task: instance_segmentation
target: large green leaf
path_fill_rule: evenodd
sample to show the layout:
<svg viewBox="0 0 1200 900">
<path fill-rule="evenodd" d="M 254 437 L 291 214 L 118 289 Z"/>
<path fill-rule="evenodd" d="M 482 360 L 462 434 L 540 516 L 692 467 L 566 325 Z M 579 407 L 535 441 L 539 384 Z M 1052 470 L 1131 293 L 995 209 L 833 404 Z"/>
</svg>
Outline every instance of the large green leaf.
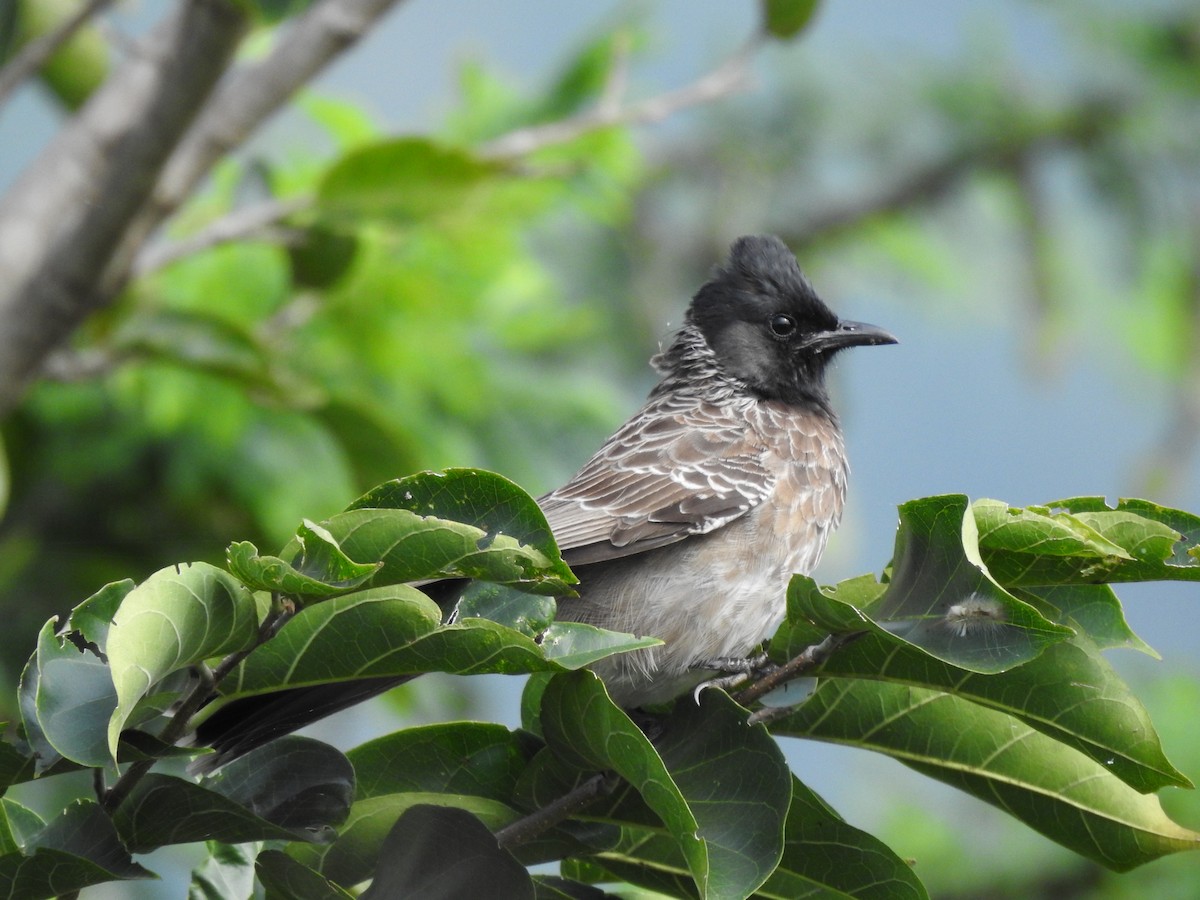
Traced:
<svg viewBox="0 0 1200 900">
<path fill-rule="evenodd" d="M 789 775 L 778 748 L 761 727 L 746 728 L 745 712 L 720 692 L 704 692 L 698 704 L 686 699 L 680 702 L 654 745 L 608 697 L 600 681 L 590 672 L 582 671 L 553 678 L 542 693 L 541 726 L 549 746 L 568 764 L 584 770 L 615 771 L 628 781 L 658 817 L 683 856 L 702 898 L 746 897 L 768 877 L 782 854 L 783 824 L 790 795 Z"/>
<path fill-rule="evenodd" d="M 820 739 L 875 750 L 896 758 L 923 773 L 946 782 L 1003 809 L 1040 833 L 1110 868 L 1123 871 L 1173 852 L 1200 848 L 1200 836 L 1168 819 L 1156 796 L 1139 793 L 1112 774 L 1107 766 L 1036 730 L 1012 716 L 945 693 L 904 685 L 854 680 L 831 679 L 823 681 L 813 696 L 796 711 L 772 725 L 774 734 Z"/>
<path fill-rule="evenodd" d="M 1189 780 L 1166 760 L 1157 734 L 1144 707 L 1086 636 L 1050 645 L 1040 656 L 1022 665 L 994 674 L 977 674 L 938 660 L 869 622 L 870 630 L 831 655 L 817 673 L 891 681 L 941 690 L 1016 716 L 1049 736 L 1070 745 L 1108 766 L 1110 771 L 1140 791 L 1149 792 L 1167 785 L 1190 786 Z M 806 576 L 795 576 L 789 589 L 789 602 L 802 609 L 820 608 L 833 601 Z"/>
<path fill-rule="evenodd" d="M 901 505 L 891 580 L 883 597 L 869 609 L 869 617 L 897 636 L 936 657 L 957 666 L 981 672 L 1000 672 L 1032 659 L 1053 643 L 1070 637 L 1074 630 L 1047 620 L 1035 608 L 1013 596 L 996 583 L 980 559 L 975 523 L 965 495 L 950 495 L 913 501 Z M 844 603 L 840 622 L 813 621 L 815 625 L 839 631 L 861 630 L 849 620 L 855 613 Z M 823 603 L 820 610 L 804 611 L 805 617 L 832 607 Z M 819 594 L 809 592 L 804 596 L 815 599 Z"/>
<path fill-rule="evenodd" d="M 1200 518 L 1186 512 L 1135 499 L 1121 499 L 1113 509 L 1100 497 L 1079 497 L 1025 509 L 1012 509 L 997 501 L 978 501 L 973 512 L 979 525 L 981 555 L 997 579 L 1009 586 L 1025 586 L 1168 580 L 1200 580 L 1200 559 L 1190 551 L 1200 543 Z"/>
<path fill-rule="evenodd" d="M 846 823 L 821 798 L 794 776 L 792 782 L 792 800 L 786 821 L 784 853 L 778 868 L 754 896 L 776 900 L 798 900 L 805 897 L 851 897 L 869 900 L 926 900 L 927 892 L 911 866 L 875 837 Z"/>
<path fill-rule="evenodd" d="M 530 638 L 485 620 L 475 619 L 442 627 L 440 610 L 430 599 L 414 588 L 400 583 L 337 597 L 307 608 L 288 621 L 275 637 L 256 648 L 219 686 L 223 695 L 238 696 L 351 679 L 419 674 L 433 670 L 461 674 L 488 672 L 516 673 L 561 668 L 545 660 L 538 645 Z"/>
<path fill-rule="evenodd" d="M 408 137 L 382 141 L 356 149 L 341 157 L 325 175 L 318 187 L 318 211 L 327 220 L 361 226 L 362 221 L 374 219 L 401 225 L 409 225 L 455 212 L 467 204 L 491 181 L 506 170 L 501 165 L 477 159 L 465 151 L 440 145 L 425 138 Z"/>
<path fill-rule="evenodd" d="M 923 900 L 929 896 L 910 866 L 877 838 L 847 824 L 818 796 L 793 776 L 791 803 L 786 820 L 784 854 L 770 878 L 750 896 L 764 900 L 790 900 L 842 898 L 867 898 L 871 900 Z M 647 828 L 627 827 L 617 847 L 589 859 L 615 878 L 672 896 L 695 896 L 695 888 L 689 879 L 686 864 L 678 849 L 666 836 Z"/>
<path fill-rule="evenodd" d="M 0 857 L 0 897 L 16 900 L 36 900 L 68 895 L 85 887 L 111 881 L 154 877 L 152 873 L 135 863 L 121 844 L 112 823 L 97 803 L 77 800 L 32 838 L 20 852 L 10 852 Z"/>
<path fill-rule="evenodd" d="M 473 526 L 484 532 L 487 537 L 505 535 L 544 554 L 555 574 L 568 584 L 577 581 L 562 560 L 550 527 L 537 503 L 516 484 L 500 475 L 483 470 L 466 468 L 453 468 L 440 471 L 427 471 L 392 480 L 379 485 L 352 503 L 347 509 L 399 509 Z"/>
<path fill-rule="evenodd" d="M 420 591 L 398 583 L 338 597 L 306 608 L 289 620 L 275 637 L 254 649 L 220 685 L 221 694 L 232 697 L 269 692 L 287 688 L 382 676 L 407 676 L 436 671 L 457 674 L 522 674 L 541 671 L 565 671 L 614 653 L 640 649 L 657 641 L 595 629 L 553 626 L 543 635 L 550 645 L 545 648 L 530 637 L 485 619 L 468 619 L 449 625 L 441 625 L 439 608 Z"/>
<path fill-rule="evenodd" d="M 108 726 L 108 750 L 114 757 L 120 733 L 138 701 L 165 675 L 209 658 L 250 648 L 258 636 L 257 606 L 251 593 L 229 574 L 206 563 L 190 563 L 157 571 L 125 597 L 108 631 L 107 650 L 118 701 Z"/>
<path fill-rule="evenodd" d="M 499 846 L 494 835 L 479 819 L 462 809 L 432 805 L 413 807 L 401 816 L 383 843 L 371 887 L 361 895 L 364 900 L 387 900 L 400 897 L 419 897 L 423 900 L 456 900 L 467 897 L 501 897 L 516 900 L 534 900 L 533 884 L 528 873 L 510 854 Z"/>
</svg>

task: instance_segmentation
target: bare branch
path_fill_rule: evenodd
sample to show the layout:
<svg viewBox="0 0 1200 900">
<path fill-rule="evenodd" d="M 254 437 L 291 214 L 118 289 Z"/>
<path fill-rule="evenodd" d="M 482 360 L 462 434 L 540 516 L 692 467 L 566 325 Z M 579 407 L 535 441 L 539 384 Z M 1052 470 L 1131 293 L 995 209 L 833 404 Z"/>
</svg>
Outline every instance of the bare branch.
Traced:
<svg viewBox="0 0 1200 900">
<path fill-rule="evenodd" d="M 685 109 L 715 101 L 747 89 L 750 84 L 750 62 L 762 43 L 761 37 L 755 37 L 716 68 L 688 85 L 624 107 L 612 100 L 623 87 L 619 81 L 615 86 L 611 83 L 600 103 L 592 109 L 571 118 L 517 130 L 487 143 L 480 148 L 480 154 L 486 158 L 505 159 L 519 157 L 545 147 L 567 142 L 602 128 L 659 122 Z"/>
<path fill-rule="evenodd" d="M 236 146 L 330 60 L 350 46 L 399 0 L 320 0 L 289 24 L 268 58 L 225 79 L 194 123 L 192 119 L 223 71 L 246 23 L 243 11 L 229 0 L 181 0 L 179 7 L 113 75 L 14 186 L 0 206 L 0 415 L 14 406 L 46 356 L 88 313 L 110 302 L 128 283 L 137 254 L 162 220 L 179 206 L 220 157 Z"/>
<path fill-rule="evenodd" d="M 15 90 L 28 78 L 45 64 L 48 59 L 80 29 L 87 21 L 112 4 L 113 0 L 89 0 L 72 15 L 65 18 L 52 30 L 25 45 L 0 71 L 0 106 L 4 105 Z"/>
<path fill-rule="evenodd" d="M 277 223 L 288 216 L 310 206 L 313 201 L 308 195 L 284 199 L 272 198 L 234 211 L 216 220 L 197 233 L 178 241 L 147 246 L 136 258 L 131 271 L 131 278 L 142 277 L 186 257 L 225 243 L 267 233 L 271 230 L 278 233 Z"/>
<path fill-rule="evenodd" d="M 1038 127 L 997 134 L 988 139 L 982 139 L 915 168 L 874 192 L 819 211 L 780 236 L 795 250 L 818 240 L 838 235 L 874 216 L 900 211 L 933 202 L 955 189 L 971 175 L 984 170 L 1013 170 L 1026 160 L 1046 151 L 1067 147 L 1087 148 L 1112 129 L 1126 111 L 1124 103 L 1100 97 L 1086 100 Z"/>
<path fill-rule="evenodd" d="M 0 414 L 12 408 L 49 353 L 101 302 L 94 289 L 128 225 L 143 206 L 166 159 L 223 72 L 247 25 L 244 10 L 227 0 L 184 0 L 110 77 L 11 188 L 0 207 Z"/>
<path fill-rule="evenodd" d="M 501 848 L 510 849 L 529 841 L 578 812 L 600 797 L 612 792 L 621 780 L 612 773 L 598 773 L 587 778 L 568 793 L 496 832 L 495 836 Z"/>
<path fill-rule="evenodd" d="M 101 290 L 109 296 L 119 291 L 131 276 L 132 260 L 154 229 L 183 203 L 216 162 L 238 146 L 332 60 L 356 43 L 383 14 L 403 0 L 320 0 L 289 25 L 266 58 L 231 75 L 215 93 L 209 104 L 170 159 L 149 202 L 129 231 L 120 253 L 106 274 Z"/>
</svg>

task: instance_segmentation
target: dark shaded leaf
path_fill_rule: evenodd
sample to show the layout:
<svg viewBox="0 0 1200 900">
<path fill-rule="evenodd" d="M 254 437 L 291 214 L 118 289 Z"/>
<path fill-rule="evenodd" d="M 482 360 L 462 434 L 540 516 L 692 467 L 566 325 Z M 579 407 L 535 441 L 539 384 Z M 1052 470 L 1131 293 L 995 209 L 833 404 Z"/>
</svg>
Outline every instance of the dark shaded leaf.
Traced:
<svg viewBox="0 0 1200 900">
<path fill-rule="evenodd" d="M 259 854 L 256 863 L 256 872 L 266 891 L 266 900 L 351 900 L 352 894 L 278 850 L 265 850 Z"/>
<path fill-rule="evenodd" d="M 355 803 L 337 841 L 326 847 L 295 848 L 292 853 L 300 861 L 342 884 L 354 884 L 370 876 L 371 870 L 392 827 L 407 810 L 418 804 L 438 803 L 460 806 L 484 816 L 490 824 L 501 825 L 518 817 L 508 804 L 519 776 L 539 745 L 530 735 L 511 732 L 499 725 L 461 722 L 407 729 L 364 744 L 347 755 L 358 777 Z"/>
<path fill-rule="evenodd" d="M 437 806 L 416 806 L 401 816 L 384 842 L 371 887 L 361 895 L 364 900 L 383 900 L 395 897 L 419 897 L 423 900 L 459 900 L 466 897 L 502 897 L 514 900 L 534 900 L 534 889 L 528 873 L 508 852 L 499 847 L 492 832 L 474 816 L 460 809 Z"/>
<path fill-rule="evenodd" d="M 762 0 L 762 14 L 766 31 L 773 36 L 784 40 L 793 38 L 809 25 L 818 7 L 818 0 Z"/>
<path fill-rule="evenodd" d="M 598 679 L 591 672 L 582 671 L 553 678 L 543 691 L 541 723 L 548 744 L 567 764 L 591 771 L 614 770 L 627 780 L 661 819 L 704 897 L 746 897 L 770 875 L 782 853 L 783 823 L 790 795 L 789 774 L 778 748 L 762 727 L 748 727 L 744 712 L 723 694 L 712 690 L 701 695 L 699 706 L 686 698 L 680 701 L 654 745 L 610 700 Z"/>
<path fill-rule="evenodd" d="M 38 900 L 71 893 L 88 886 L 111 881 L 154 877 L 153 873 L 134 863 L 120 842 L 111 821 L 97 803 L 76 801 L 31 839 L 22 853 L 10 853 L 0 856 L 0 896 L 14 900 Z"/>
<path fill-rule="evenodd" d="M 240 900 L 254 896 L 255 858 L 261 846 L 258 842 L 233 845 L 209 840 L 206 845 L 209 854 L 202 864 L 193 870 L 186 900 Z"/>
</svg>

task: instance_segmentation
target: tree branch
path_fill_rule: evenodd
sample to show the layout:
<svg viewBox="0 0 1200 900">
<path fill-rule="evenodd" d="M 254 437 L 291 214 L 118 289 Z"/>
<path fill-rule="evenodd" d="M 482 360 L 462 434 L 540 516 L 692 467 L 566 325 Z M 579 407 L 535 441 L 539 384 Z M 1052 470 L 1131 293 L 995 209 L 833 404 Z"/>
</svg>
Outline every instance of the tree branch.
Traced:
<svg viewBox="0 0 1200 900">
<path fill-rule="evenodd" d="M 1011 170 L 1023 160 L 1052 149 L 1066 147 L 1088 147 L 1115 128 L 1126 109 L 1122 103 L 1101 97 L 1086 100 L 1056 116 L 1010 133 L 1001 133 L 971 143 L 941 158 L 918 167 L 872 193 L 819 211 L 781 236 L 790 247 L 797 249 L 848 230 L 875 216 L 899 211 L 935 201 L 957 187 L 964 180 L 978 171 L 993 169 Z"/>
<path fill-rule="evenodd" d="M 531 840 L 550 828 L 555 826 L 600 797 L 611 792 L 619 782 L 619 778 L 610 773 L 598 773 L 586 779 L 565 795 L 496 832 L 495 837 L 502 848 L 509 849 Z"/>
<path fill-rule="evenodd" d="M 167 266 L 183 258 L 222 244 L 257 235 L 269 230 L 281 220 L 311 205 L 313 201 L 309 195 L 283 199 L 273 198 L 235 210 L 211 223 L 205 229 L 178 241 L 147 246 L 136 258 L 130 273 L 132 278 L 142 277 Z"/>
<path fill-rule="evenodd" d="M 737 694 L 734 698 L 740 705 L 747 706 L 783 684 L 805 674 L 818 667 L 830 657 L 838 649 L 861 636 L 865 632 L 856 632 L 845 634 L 830 634 L 818 644 L 811 645 L 786 663 L 776 668 Z M 751 722 L 757 721 L 756 717 L 762 710 L 751 715 Z"/>
<path fill-rule="evenodd" d="M 134 260 L 151 234 L 165 218 L 179 208 L 219 159 L 242 144 L 250 135 L 332 60 L 356 43 L 382 15 L 403 0 L 320 0 L 291 22 L 266 58 L 231 75 L 213 96 L 209 104 L 172 155 L 147 204 L 134 221 L 103 278 L 99 291 L 104 298 L 115 296 L 127 284 L 134 271 Z"/>
<path fill-rule="evenodd" d="M 0 106 L 4 105 L 12 94 L 24 81 L 41 68 L 54 53 L 74 35 L 87 21 L 112 4 L 113 0 L 89 0 L 72 15 L 62 20 L 54 29 L 26 44 L 0 71 Z"/>
<path fill-rule="evenodd" d="M 590 110 L 570 118 L 517 130 L 486 143 L 480 149 L 480 155 L 492 159 L 509 159 L 525 155 L 545 147 L 567 142 L 602 128 L 659 122 L 687 108 L 711 102 L 746 89 L 749 84 L 749 63 L 764 40 L 757 35 L 716 68 L 684 87 L 626 106 L 620 104 L 617 92 L 623 89 L 623 74 L 619 65 L 616 70 L 618 76 L 606 91 L 600 103 Z"/>
<path fill-rule="evenodd" d="M 145 203 L 168 156 L 221 75 L 246 26 L 246 14 L 227 0 L 186 0 L 141 43 L 138 49 L 95 93 L 11 189 L 0 208 L 0 415 L 13 407 L 50 352 L 103 300 L 94 289 L 128 225 Z"/>
</svg>

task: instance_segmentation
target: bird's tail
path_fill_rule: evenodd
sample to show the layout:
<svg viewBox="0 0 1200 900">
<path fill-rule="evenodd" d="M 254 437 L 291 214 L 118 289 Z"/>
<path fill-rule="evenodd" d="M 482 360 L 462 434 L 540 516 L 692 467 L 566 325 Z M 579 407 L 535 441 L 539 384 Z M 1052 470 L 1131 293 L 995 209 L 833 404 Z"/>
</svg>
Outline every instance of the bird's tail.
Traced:
<svg viewBox="0 0 1200 900">
<path fill-rule="evenodd" d="M 354 682 L 344 682 L 290 689 L 275 693 L 237 699 L 218 709 L 197 727 L 193 741 L 195 745 L 212 747 L 215 753 L 197 758 L 191 768 L 198 773 L 207 773 L 268 742 L 384 692 L 417 676 L 399 676 L 367 679 Z"/>
</svg>

